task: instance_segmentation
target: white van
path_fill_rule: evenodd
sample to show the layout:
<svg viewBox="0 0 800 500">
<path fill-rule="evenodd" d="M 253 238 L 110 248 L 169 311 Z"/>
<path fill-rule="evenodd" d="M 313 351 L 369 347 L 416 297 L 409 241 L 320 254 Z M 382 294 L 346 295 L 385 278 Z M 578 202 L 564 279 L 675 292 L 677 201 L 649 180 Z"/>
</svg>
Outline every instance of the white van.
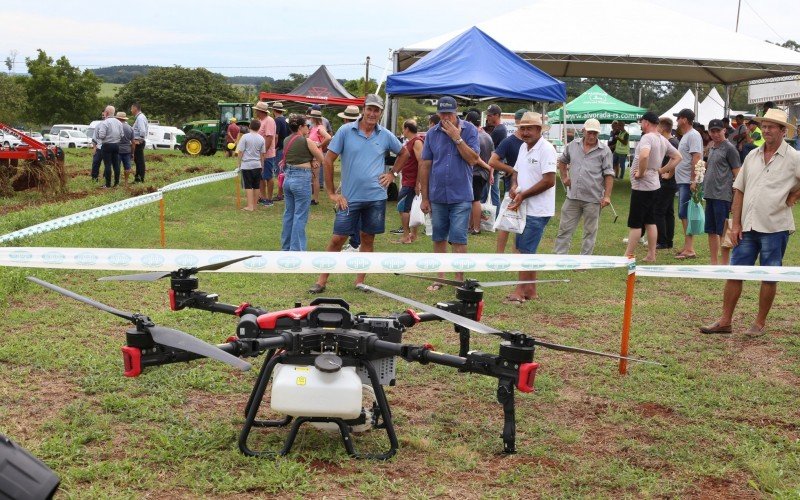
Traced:
<svg viewBox="0 0 800 500">
<path fill-rule="evenodd" d="M 49 134 L 44 135 L 44 142 L 49 145 L 53 145 L 61 130 L 76 130 L 81 132 L 86 133 L 90 125 L 72 124 L 57 124 L 52 126 Z"/>
<path fill-rule="evenodd" d="M 148 149 L 179 149 L 180 145 L 177 137 L 185 134 L 180 128 L 169 126 L 162 126 L 151 122 L 148 127 L 148 134 L 146 139 L 145 148 Z"/>
</svg>

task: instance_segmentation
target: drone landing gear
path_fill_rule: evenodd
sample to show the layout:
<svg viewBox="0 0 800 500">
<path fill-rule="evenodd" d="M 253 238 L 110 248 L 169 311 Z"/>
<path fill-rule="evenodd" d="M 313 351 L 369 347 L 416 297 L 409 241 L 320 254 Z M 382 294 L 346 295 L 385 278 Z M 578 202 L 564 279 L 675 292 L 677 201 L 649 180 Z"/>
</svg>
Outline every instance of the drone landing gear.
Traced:
<svg viewBox="0 0 800 500">
<path fill-rule="evenodd" d="M 395 454 L 399 446 L 392 420 L 391 413 L 384 390 L 378 381 L 379 377 L 371 362 L 364 360 L 354 360 L 367 370 L 379 412 L 379 419 L 383 422 L 374 424 L 376 428 L 384 428 L 390 445 L 389 449 L 382 453 L 360 453 L 356 451 L 351 436 L 349 423 L 342 418 L 320 417 L 308 417 L 300 416 L 294 419 L 289 415 L 280 420 L 257 420 L 256 416 L 261 405 L 269 381 L 275 367 L 278 363 L 291 364 L 298 361 L 299 357 L 282 354 L 271 357 L 262 367 L 246 408 L 246 419 L 239 437 L 239 448 L 244 455 L 258 457 L 272 457 L 285 456 L 290 452 L 300 428 L 305 423 L 333 423 L 337 425 L 346 451 L 352 457 L 362 459 L 387 460 Z M 292 423 L 289 432 L 280 451 L 268 450 L 256 451 L 249 448 L 247 444 L 252 427 L 284 427 Z"/>
</svg>

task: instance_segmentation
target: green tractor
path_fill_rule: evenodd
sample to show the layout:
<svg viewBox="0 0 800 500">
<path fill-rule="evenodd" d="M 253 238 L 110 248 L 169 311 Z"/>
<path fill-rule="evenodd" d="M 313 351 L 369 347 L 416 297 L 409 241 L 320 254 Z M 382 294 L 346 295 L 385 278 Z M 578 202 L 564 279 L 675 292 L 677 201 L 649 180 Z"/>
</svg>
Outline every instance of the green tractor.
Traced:
<svg viewBox="0 0 800 500">
<path fill-rule="evenodd" d="M 236 118 L 237 122 L 233 126 L 239 126 L 243 134 L 247 132 L 249 123 L 252 118 L 252 103 L 231 103 L 219 102 L 219 120 L 198 120 L 183 125 L 182 130 L 187 134 L 181 138 L 180 151 L 190 156 L 210 156 L 215 154 L 217 150 L 225 148 L 224 140 L 231 118 Z"/>
</svg>

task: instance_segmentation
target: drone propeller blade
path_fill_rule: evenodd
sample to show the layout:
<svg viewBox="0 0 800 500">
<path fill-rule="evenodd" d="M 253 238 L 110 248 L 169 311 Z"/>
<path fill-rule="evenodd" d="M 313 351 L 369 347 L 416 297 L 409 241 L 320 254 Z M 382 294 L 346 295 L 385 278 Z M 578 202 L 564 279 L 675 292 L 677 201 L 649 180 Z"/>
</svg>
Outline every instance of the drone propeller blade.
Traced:
<svg viewBox="0 0 800 500">
<path fill-rule="evenodd" d="M 170 276 L 172 272 L 167 272 L 155 271 L 157 272 L 152 272 L 136 274 L 100 277 L 97 281 L 145 281 L 147 282 L 156 281 L 162 278 Z"/>
<path fill-rule="evenodd" d="M 500 334 L 504 332 L 491 327 L 456 314 L 433 307 L 423 303 L 363 284 L 359 284 L 358 287 L 364 290 L 372 291 L 381 295 L 391 298 L 432 314 L 446 320 L 475 332 L 487 334 Z"/>
<path fill-rule="evenodd" d="M 568 282 L 571 280 L 565 279 L 551 279 L 549 280 L 510 281 L 482 282 L 476 282 L 481 287 L 488 287 L 511 286 L 521 284 L 548 283 L 561 282 Z M 465 281 L 460 281 L 442 278 L 432 277 L 420 275 L 399 273 L 395 273 L 396 275 L 410 277 L 418 279 L 436 282 L 447 285 L 457 287 L 461 287 L 465 285 Z"/>
<path fill-rule="evenodd" d="M 27 277 L 27 279 L 39 285 L 81 302 L 129 321 L 135 324 L 136 320 L 134 314 L 129 312 L 123 311 L 78 294 L 47 282 L 34 277 Z"/>
<path fill-rule="evenodd" d="M 567 283 L 571 281 L 568 279 L 548 279 L 544 280 L 515 281 L 506 281 L 484 282 L 480 282 L 479 287 L 492 287 L 509 286 L 523 284 L 555 283 L 560 282 Z"/>
<path fill-rule="evenodd" d="M 652 361 L 622 356 L 614 354 L 596 351 L 575 347 L 551 343 L 539 340 L 535 340 L 536 345 L 550 349 L 561 351 L 593 355 L 615 359 L 619 359 L 657 365 L 667 367 L 665 364 Z"/>
<path fill-rule="evenodd" d="M 196 268 L 196 272 L 205 271 L 209 271 L 218 270 L 240 261 L 246 260 L 255 257 L 259 257 L 259 255 L 249 255 L 242 257 L 238 258 L 207 265 Z"/>
<path fill-rule="evenodd" d="M 398 276 L 410 277 L 418 279 L 436 282 L 443 284 L 452 286 L 456 287 L 460 287 L 464 285 L 464 281 L 451 280 L 451 279 L 432 277 L 412 274 L 394 273 Z"/>
<path fill-rule="evenodd" d="M 161 271 L 136 274 L 113 276 L 99 278 L 99 281 L 155 281 L 172 275 L 173 271 L 165 272 Z M 259 255 L 251 255 L 238 258 L 232 259 L 194 268 L 188 268 L 188 274 L 191 275 L 201 271 L 212 271 L 221 269 L 231 264 L 258 256 Z"/>
<path fill-rule="evenodd" d="M 155 342 L 161 344 L 197 354 L 223 362 L 244 371 L 251 369 L 251 364 L 187 333 L 171 328 L 159 326 L 149 326 L 147 329 Z"/>
</svg>

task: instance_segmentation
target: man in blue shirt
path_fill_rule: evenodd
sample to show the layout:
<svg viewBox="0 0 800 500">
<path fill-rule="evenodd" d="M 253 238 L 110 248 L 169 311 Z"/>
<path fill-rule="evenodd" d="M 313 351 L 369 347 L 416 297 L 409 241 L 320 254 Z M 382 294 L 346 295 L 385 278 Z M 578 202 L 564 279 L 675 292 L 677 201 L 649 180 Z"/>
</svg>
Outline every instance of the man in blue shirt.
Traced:
<svg viewBox="0 0 800 500">
<path fill-rule="evenodd" d="M 448 241 L 454 253 L 466 253 L 467 245 L 467 227 L 473 198 L 472 179 L 473 165 L 478 162 L 480 148 L 477 128 L 472 124 L 457 117 L 457 105 L 454 97 L 444 96 L 438 100 L 437 112 L 441 122 L 427 132 L 418 174 L 422 194 L 421 210 L 432 215 L 434 253 L 446 253 Z M 456 279 L 463 279 L 463 273 L 456 273 Z"/>
<path fill-rule="evenodd" d="M 374 236 L 385 232 L 385 211 L 388 185 L 394 177 L 385 171 L 385 152 L 391 151 L 398 155 L 397 162 L 403 163 L 407 154 L 396 137 L 378 124 L 383 110 L 383 102 L 377 95 L 371 94 L 366 96 L 363 116 L 354 122 L 343 125 L 331 139 L 323 162 L 326 190 L 336 212 L 332 236 L 326 251 L 339 252 L 353 231 L 357 220 L 361 221 L 361 252 L 373 252 Z M 335 191 L 333 164 L 341 156 L 341 195 Z M 323 273 L 308 292 L 315 293 L 324 293 L 329 274 Z M 356 281 L 356 286 L 364 282 L 365 274 L 358 274 Z"/>
</svg>

